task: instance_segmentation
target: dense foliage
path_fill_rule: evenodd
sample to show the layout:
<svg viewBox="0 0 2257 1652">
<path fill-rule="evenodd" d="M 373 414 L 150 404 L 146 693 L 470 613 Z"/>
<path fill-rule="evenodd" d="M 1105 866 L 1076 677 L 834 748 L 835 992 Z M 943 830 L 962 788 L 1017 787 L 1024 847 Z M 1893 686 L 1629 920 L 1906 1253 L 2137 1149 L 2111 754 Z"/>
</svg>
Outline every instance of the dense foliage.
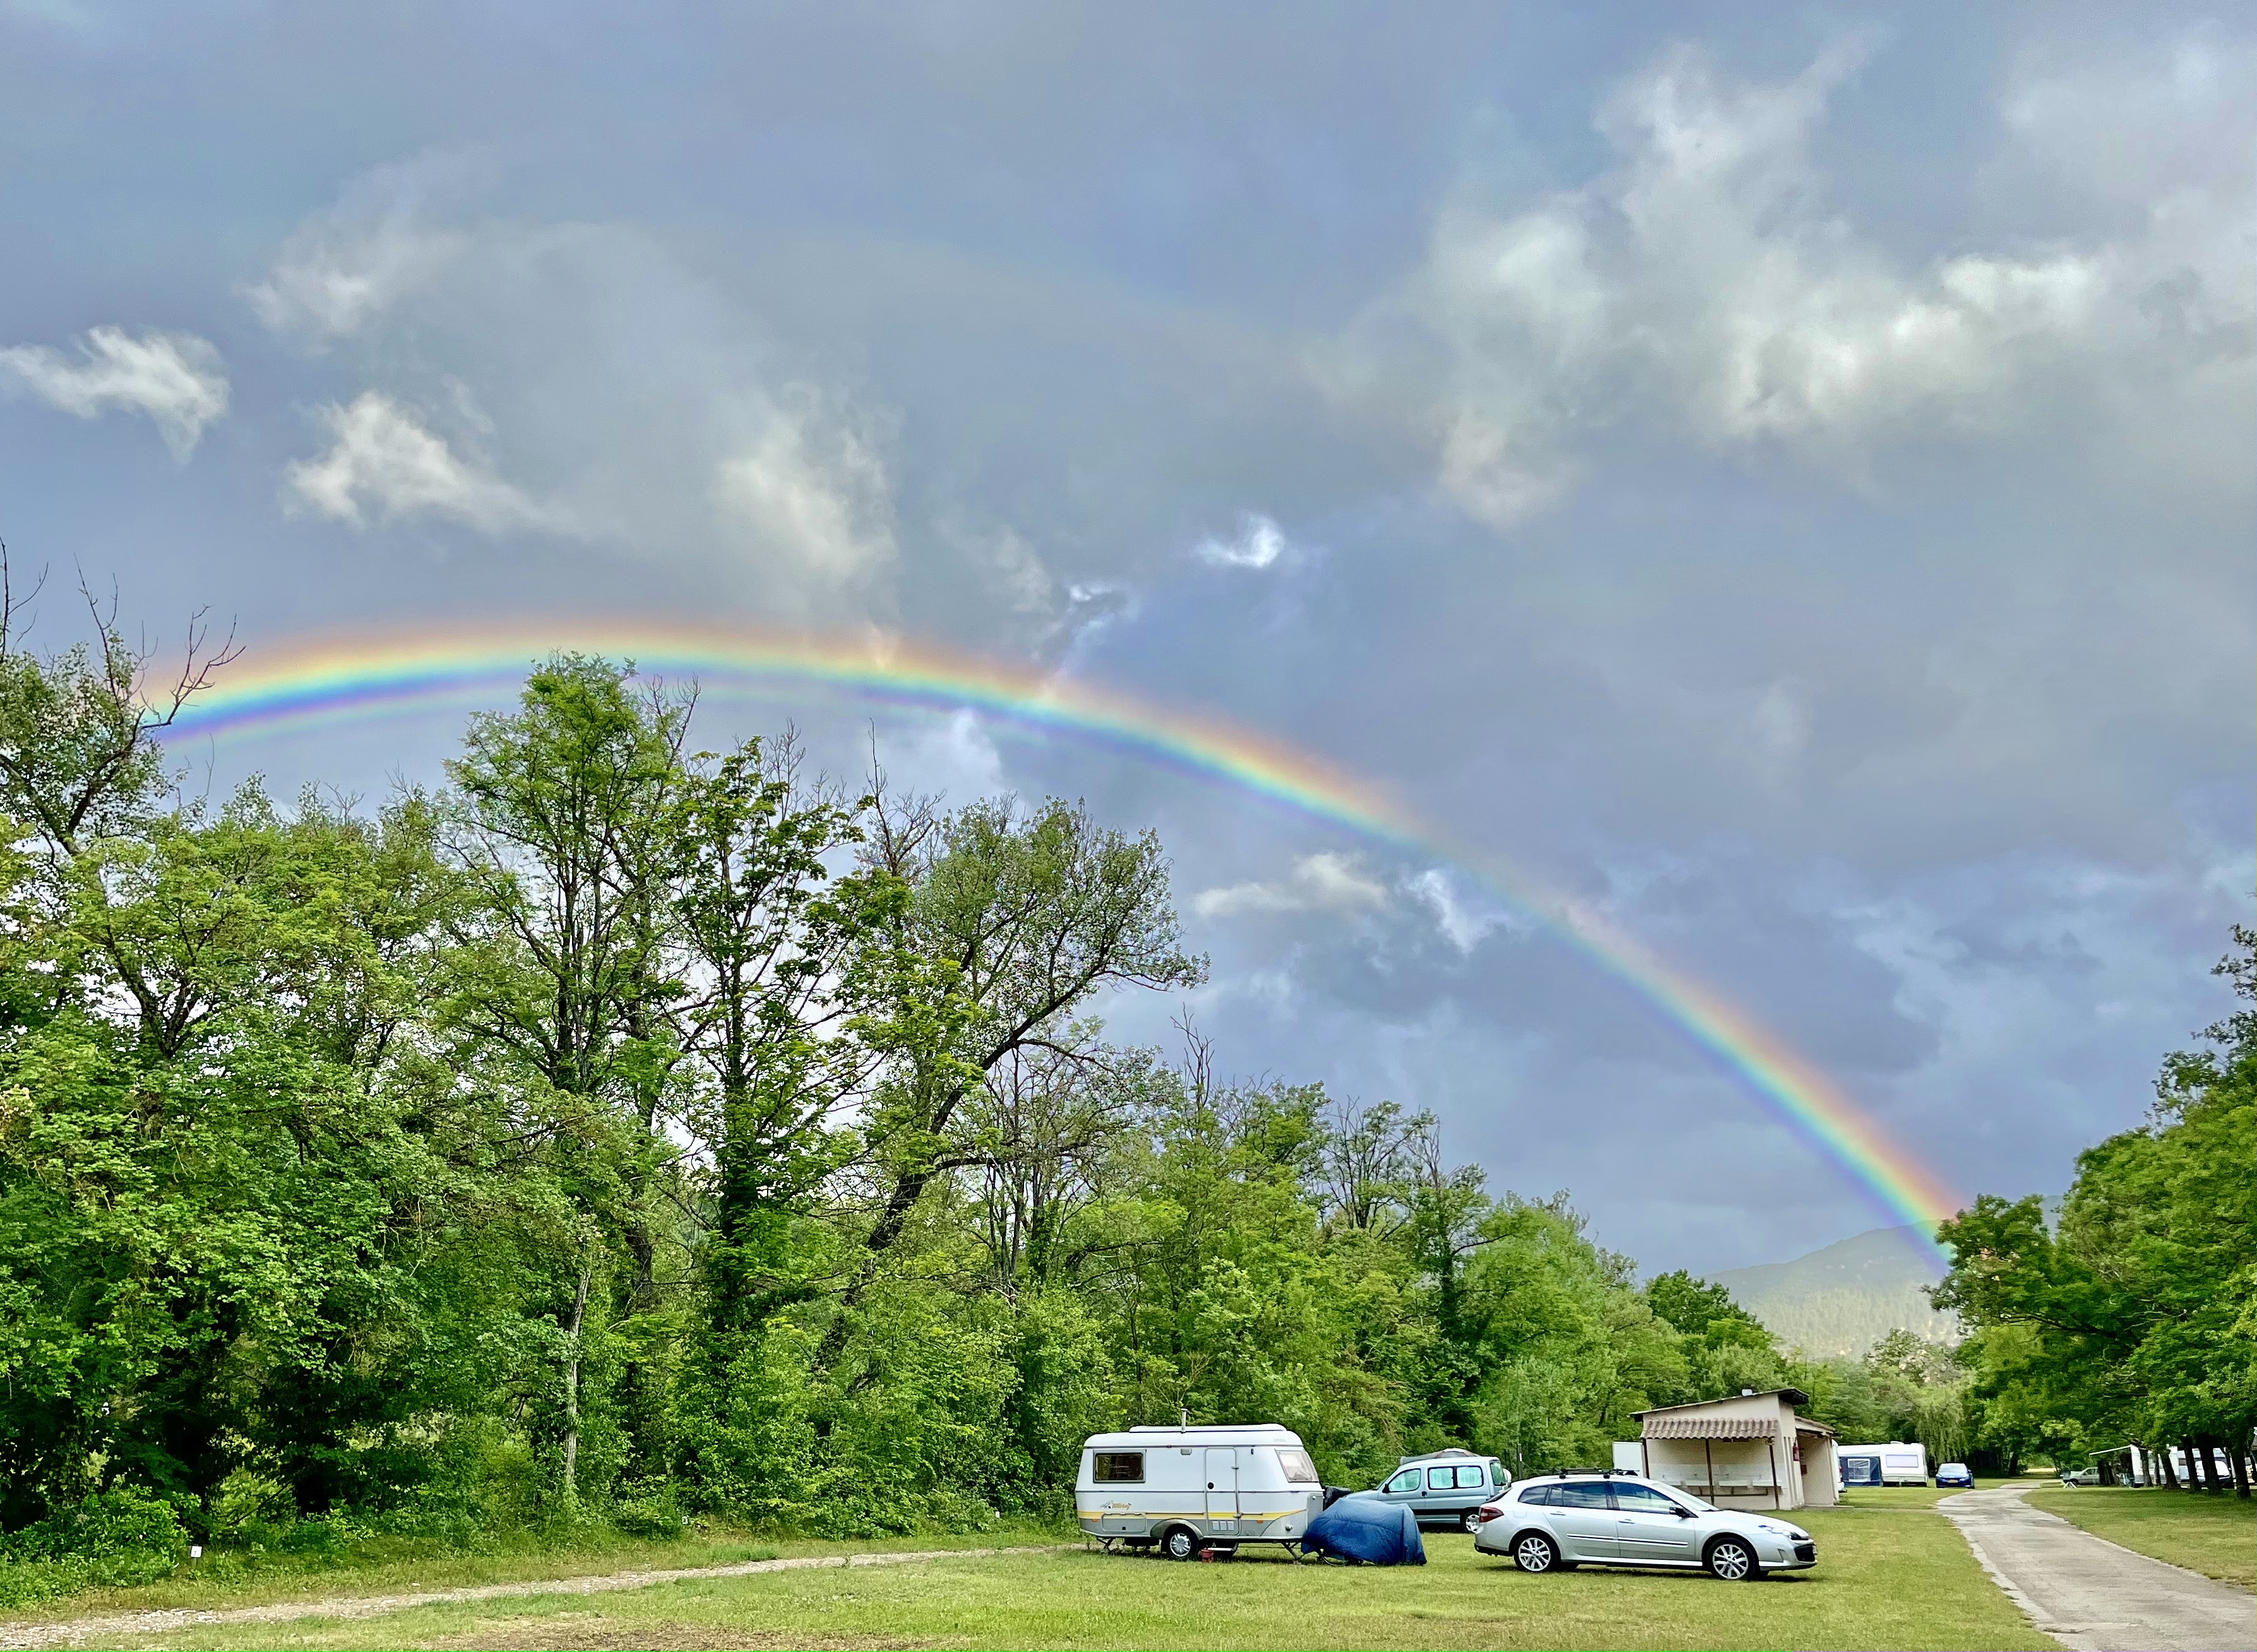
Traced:
<svg viewBox="0 0 2257 1652">
<path fill-rule="evenodd" d="M 2206 1048 L 2167 1058 L 2149 1120 L 2081 1154 L 2076 1180 L 2051 1220 L 2041 1200 L 1984 1197 L 1942 1231 L 1956 1260 L 1936 1300 L 1956 1310 L 1975 1332 L 1966 1351 L 1985 1402 L 1985 1430 L 2002 1449 L 2043 1449 L 2065 1460 L 2138 1443 L 2154 1452 L 2182 1445 L 2197 1478 L 2212 1448 L 2228 1451 L 2238 1491 L 2248 1495 L 2248 1447 L 2257 1423 L 2257 1009 L 2245 1008 L 2206 1032 Z M 2236 951 L 2218 966 L 2245 1000 L 2257 1000 L 2257 934 L 2237 928 Z"/>
<path fill-rule="evenodd" d="M 313 794 L 284 809 L 253 783 L 216 808 L 173 797 L 131 658 L 108 639 L 57 658 L 0 652 L 0 1532 L 8 1555 L 39 1564 L 116 1552 L 157 1564 L 184 1543 L 345 1526 L 465 1533 L 593 1520 L 658 1531 L 701 1509 L 815 1532 L 872 1531 L 1058 1510 L 1086 1433 L 1142 1420 L 1272 1420 L 1300 1430 L 1328 1481 L 1368 1486 L 1405 1452 L 1461 1442 L 1526 1470 L 1603 1461 L 1640 1407 L 1799 1379 L 1871 1432 L 1899 1423 L 1866 1367 L 1794 1367 L 1723 1291 L 1674 1274 L 1638 1288 L 1630 1260 L 1596 1247 L 1565 1201 L 1491 1196 L 1477 1169 L 1448 1162 L 1430 1116 L 1333 1100 L 1315 1085 L 1227 1084 L 1189 1027 L 1180 1055 L 1108 1044 L 1097 1013 L 1107 993 L 1193 984 L 1204 967 L 1180 942 L 1160 846 L 1062 803 L 984 800 L 957 809 L 808 780 L 789 741 L 700 754 L 689 744 L 693 702 L 602 660 L 561 656 L 532 674 L 514 710 L 473 719 L 442 792 L 405 792 L 372 814 Z"/>
</svg>

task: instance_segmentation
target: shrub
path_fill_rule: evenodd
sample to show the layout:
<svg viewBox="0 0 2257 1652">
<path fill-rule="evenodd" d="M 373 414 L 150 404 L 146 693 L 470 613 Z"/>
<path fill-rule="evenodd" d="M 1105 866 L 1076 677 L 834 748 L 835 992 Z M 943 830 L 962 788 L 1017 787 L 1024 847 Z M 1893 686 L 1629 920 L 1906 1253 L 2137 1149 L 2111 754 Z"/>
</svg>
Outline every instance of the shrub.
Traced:
<svg viewBox="0 0 2257 1652">
<path fill-rule="evenodd" d="M 86 1499 L 0 1540 L 0 1606 L 25 1605 L 94 1585 L 124 1586 L 151 1582 L 169 1574 L 186 1555 L 188 1537 L 173 1502 L 138 1488 L 117 1487 Z"/>
</svg>

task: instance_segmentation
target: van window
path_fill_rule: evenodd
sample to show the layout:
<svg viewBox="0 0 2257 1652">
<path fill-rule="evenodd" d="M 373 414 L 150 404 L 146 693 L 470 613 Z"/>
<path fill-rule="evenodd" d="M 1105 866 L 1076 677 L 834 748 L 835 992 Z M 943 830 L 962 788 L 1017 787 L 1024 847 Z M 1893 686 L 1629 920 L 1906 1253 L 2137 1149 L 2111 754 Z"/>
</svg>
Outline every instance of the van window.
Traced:
<svg viewBox="0 0 2257 1652">
<path fill-rule="evenodd" d="M 1418 1490 L 1421 1482 L 1420 1472 L 1414 1467 L 1402 1472 L 1387 1483 L 1385 1489 L 1391 1493 L 1405 1493 Z"/>
<path fill-rule="evenodd" d="M 1426 1482 L 1429 1489 L 1451 1489 L 1454 1483 L 1454 1472 L 1452 1467 L 1445 1465 L 1430 1468 L 1427 1472 Z"/>
<path fill-rule="evenodd" d="M 1457 1466 L 1455 1472 L 1457 1487 L 1480 1489 L 1486 1484 L 1482 1467 L 1479 1465 L 1461 1465 Z"/>
<path fill-rule="evenodd" d="M 1290 1484 L 1320 1484 L 1319 1477 L 1308 1453 L 1302 1450 L 1288 1448 L 1278 1450 L 1277 1457 L 1285 1481 Z"/>
<path fill-rule="evenodd" d="M 1093 1481 L 1099 1483 L 1142 1483 L 1144 1479 L 1144 1454 L 1140 1451 L 1128 1452 L 1093 1452 Z"/>
</svg>

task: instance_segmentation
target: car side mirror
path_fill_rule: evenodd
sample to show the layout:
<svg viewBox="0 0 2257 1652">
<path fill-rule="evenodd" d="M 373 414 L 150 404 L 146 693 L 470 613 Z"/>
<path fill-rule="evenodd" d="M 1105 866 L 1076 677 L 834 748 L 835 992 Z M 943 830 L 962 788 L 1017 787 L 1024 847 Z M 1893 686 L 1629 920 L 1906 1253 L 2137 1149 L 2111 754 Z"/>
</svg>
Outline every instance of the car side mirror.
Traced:
<svg viewBox="0 0 2257 1652">
<path fill-rule="evenodd" d="M 1695 1511 L 1680 1505 L 1674 1506 L 1674 1512 L 1680 1519 L 1690 1519 L 1695 1517 Z"/>
</svg>

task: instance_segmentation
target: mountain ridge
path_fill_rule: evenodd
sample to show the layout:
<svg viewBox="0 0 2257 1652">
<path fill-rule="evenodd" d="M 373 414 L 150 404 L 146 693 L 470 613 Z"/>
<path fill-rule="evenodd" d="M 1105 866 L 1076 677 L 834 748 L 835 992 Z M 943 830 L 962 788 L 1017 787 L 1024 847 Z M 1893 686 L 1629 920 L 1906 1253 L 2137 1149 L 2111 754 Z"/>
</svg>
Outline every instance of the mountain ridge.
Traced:
<svg viewBox="0 0 2257 1652">
<path fill-rule="evenodd" d="M 1922 1290 L 1942 1278 L 1945 1269 L 1915 1226 L 1873 1229 L 1787 1261 L 1725 1270 L 1703 1276 L 1722 1286 L 1788 1346 L 1808 1356 L 1859 1358 L 1892 1330 L 1905 1328 L 1927 1339 L 1956 1342 L 1962 1333 L 1956 1316 L 1935 1310 Z"/>
</svg>

